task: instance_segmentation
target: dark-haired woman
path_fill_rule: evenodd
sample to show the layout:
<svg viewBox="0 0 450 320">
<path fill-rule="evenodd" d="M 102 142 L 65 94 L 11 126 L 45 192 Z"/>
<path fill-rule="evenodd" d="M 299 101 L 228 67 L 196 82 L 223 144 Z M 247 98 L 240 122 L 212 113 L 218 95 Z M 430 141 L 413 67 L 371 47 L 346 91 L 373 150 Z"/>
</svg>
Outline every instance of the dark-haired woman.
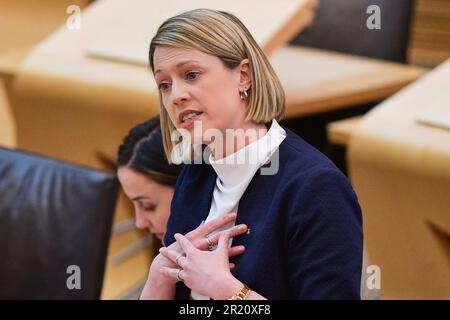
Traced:
<svg viewBox="0 0 450 320">
<path fill-rule="evenodd" d="M 182 168 L 182 165 L 170 165 L 166 159 L 162 142 L 159 118 L 153 118 L 131 129 L 119 149 L 118 156 L 118 176 L 123 189 L 126 195 L 132 202 L 135 209 L 136 223 L 136 227 L 140 229 L 148 228 L 157 238 L 162 239 L 166 230 L 166 226 L 170 211 L 170 206 L 173 195 L 175 183 L 178 175 Z"/>
</svg>

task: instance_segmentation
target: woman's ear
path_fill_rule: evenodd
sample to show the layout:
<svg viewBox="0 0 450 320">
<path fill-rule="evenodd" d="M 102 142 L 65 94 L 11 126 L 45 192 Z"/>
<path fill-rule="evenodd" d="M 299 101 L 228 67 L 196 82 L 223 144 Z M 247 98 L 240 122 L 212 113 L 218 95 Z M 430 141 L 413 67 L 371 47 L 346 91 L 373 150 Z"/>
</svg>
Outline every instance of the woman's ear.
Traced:
<svg viewBox="0 0 450 320">
<path fill-rule="evenodd" d="M 245 58 L 240 63 L 238 67 L 239 73 L 240 74 L 239 79 L 239 84 L 240 90 L 248 90 L 251 88 L 252 82 L 251 76 L 250 63 L 249 59 Z"/>
</svg>

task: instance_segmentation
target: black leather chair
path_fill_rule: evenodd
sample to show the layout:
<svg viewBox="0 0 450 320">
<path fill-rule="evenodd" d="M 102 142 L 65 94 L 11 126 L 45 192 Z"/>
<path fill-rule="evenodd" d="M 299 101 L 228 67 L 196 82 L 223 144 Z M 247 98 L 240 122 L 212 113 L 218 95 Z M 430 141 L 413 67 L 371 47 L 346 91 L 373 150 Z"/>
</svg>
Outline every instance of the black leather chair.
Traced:
<svg viewBox="0 0 450 320">
<path fill-rule="evenodd" d="M 290 43 L 310 47 L 341 52 L 398 62 L 405 62 L 409 43 L 411 21 L 414 5 L 414 0 L 320 0 L 315 12 L 315 17 L 312 24 L 296 36 Z M 380 9 L 381 15 L 381 29 L 369 30 L 365 24 L 370 14 L 365 12 L 370 5 L 377 5 Z"/>
<path fill-rule="evenodd" d="M 119 183 L 114 173 L 104 172 L 71 164 L 22 151 L 0 148 L 0 299 L 100 299 L 107 252 Z M 80 289 L 73 287 L 79 274 Z"/>
</svg>

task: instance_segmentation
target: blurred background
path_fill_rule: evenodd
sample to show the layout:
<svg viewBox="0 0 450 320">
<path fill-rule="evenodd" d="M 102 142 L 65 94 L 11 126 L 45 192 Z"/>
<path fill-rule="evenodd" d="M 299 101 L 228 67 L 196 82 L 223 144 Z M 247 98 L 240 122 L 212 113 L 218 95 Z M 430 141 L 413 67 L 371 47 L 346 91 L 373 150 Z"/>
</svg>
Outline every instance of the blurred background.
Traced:
<svg viewBox="0 0 450 320">
<path fill-rule="evenodd" d="M 158 94 L 148 64 L 148 45 L 159 24 L 169 17 L 189 9 L 207 7 L 231 11 L 244 22 L 269 58 L 286 90 L 287 108 L 282 124 L 297 133 L 333 160 L 349 178 L 359 198 L 363 211 L 366 256 L 361 286 L 363 299 L 449 299 L 450 293 L 450 0 L 349 0 L 217 1 L 197 0 L 188 1 L 116 0 L 22 0 L 12 1 L 0 0 L 0 250 L 3 256 L 0 266 L 0 298 L 137 299 L 153 257 L 161 243 L 148 232 L 136 229 L 132 204 L 124 197 L 115 177 L 117 148 L 130 128 L 158 114 Z M 66 286 L 69 265 L 80 266 L 82 290 L 69 290 Z M 57 270 L 43 277 L 39 270 Z"/>
</svg>

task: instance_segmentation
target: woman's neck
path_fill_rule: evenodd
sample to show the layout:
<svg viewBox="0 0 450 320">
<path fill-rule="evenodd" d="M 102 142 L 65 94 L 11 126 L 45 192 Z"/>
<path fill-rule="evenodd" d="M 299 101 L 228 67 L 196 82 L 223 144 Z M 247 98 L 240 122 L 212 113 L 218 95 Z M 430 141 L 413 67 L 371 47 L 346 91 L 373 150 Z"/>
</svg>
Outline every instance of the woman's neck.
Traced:
<svg viewBox="0 0 450 320">
<path fill-rule="evenodd" d="M 245 124 L 240 126 L 236 129 L 227 129 L 223 134 L 223 142 L 218 139 L 210 144 L 211 149 L 215 160 L 219 160 L 220 159 L 228 156 L 238 151 L 248 145 L 264 136 L 268 130 L 264 124 L 258 124 L 251 122 Z"/>
</svg>

